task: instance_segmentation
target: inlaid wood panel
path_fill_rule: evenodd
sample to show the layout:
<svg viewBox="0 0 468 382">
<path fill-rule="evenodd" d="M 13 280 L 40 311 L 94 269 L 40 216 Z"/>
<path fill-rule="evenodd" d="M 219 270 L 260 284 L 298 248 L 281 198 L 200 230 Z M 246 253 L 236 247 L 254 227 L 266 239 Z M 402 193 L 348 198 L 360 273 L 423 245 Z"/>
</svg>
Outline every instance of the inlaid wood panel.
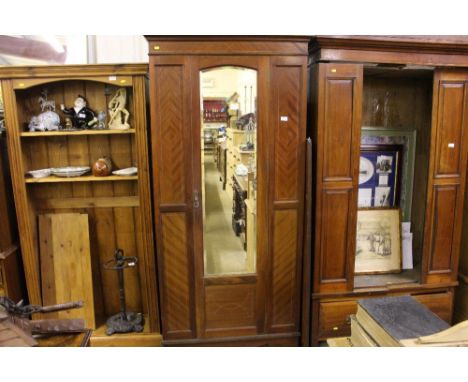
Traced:
<svg viewBox="0 0 468 382">
<path fill-rule="evenodd" d="M 190 309 L 191 305 L 190 296 L 190 285 L 189 266 L 186 236 L 187 238 L 187 223 L 184 213 L 166 213 L 161 216 L 162 243 L 164 250 L 162 275 L 164 286 L 162 293 L 162 312 L 165 317 L 163 328 L 164 335 L 170 338 L 181 338 L 191 335 L 192 326 Z"/>
<path fill-rule="evenodd" d="M 346 281 L 347 274 L 348 244 L 351 235 L 349 231 L 349 208 L 352 192 L 352 190 L 325 190 L 322 195 L 322 223 L 321 248 L 322 260 L 320 270 L 320 282 L 341 282 Z"/>
<path fill-rule="evenodd" d="M 451 264 L 453 247 L 453 240 L 457 194 L 458 187 L 454 186 L 437 186 L 434 188 L 433 205 L 434 214 L 432 222 L 433 226 L 432 235 L 432 246 L 430 258 L 430 267 L 429 272 L 433 271 L 448 270 L 451 268 Z"/>
<path fill-rule="evenodd" d="M 296 274 L 297 250 L 297 212 L 294 210 L 280 210 L 275 212 L 274 217 L 274 228 L 272 283 L 273 292 L 272 313 L 272 327 L 277 326 L 294 325 L 299 317 L 295 317 L 296 305 L 298 302 L 298 297 L 296 294 L 296 286 L 299 281 Z"/>
<path fill-rule="evenodd" d="M 278 66 L 274 66 L 274 72 L 273 74 L 275 79 L 274 100 L 276 112 L 275 137 L 275 177 L 277 180 L 275 190 L 275 201 L 290 200 L 296 200 L 298 197 L 298 188 L 300 144 L 305 145 L 300 140 L 300 124 L 301 100 L 302 70 L 301 66 Z"/>
<path fill-rule="evenodd" d="M 169 65 L 167 66 L 156 66 L 155 71 L 156 85 L 153 94 L 158 112 L 156 115 L 158 127 L 160 125 L 160 133 L 159 137 L 161 143 L 158 147 L 157 156 L 158 160 L 155 164 L 164 175 L 160 177 L 159 192 L 159 196 L 161 204 L 175 203 L 185 203 L 185 183 L 186 177 L 185 170 L 186 160 L 184 152 L 184 138 L 187 132 L 188 128 L 184 109 L 183 66 L 179 65 Z"/>
<path fill-rule="evenodd" d="M 463 111 L 465 100 L 466 84 L 463 82 L 441 82 L 439 89 L 439 100 L 437 150 L 436 167 L 435 176 L 450 175 L 460 176 L 461 152 L 461 148 L 463 133 Z"/>
<path fill-rule="evenodd" d="M 256 288 L 255 284 L 237 284 L 235 285 L 215 285 L 207 286 L 205 290 L 205 296 L 206 310 L 205 315 L 207 332 L 214 329 L 251 328 L 255 333 L 256 319 L 256 308 L 255 304 L 256 296 Z"/>
</svg>

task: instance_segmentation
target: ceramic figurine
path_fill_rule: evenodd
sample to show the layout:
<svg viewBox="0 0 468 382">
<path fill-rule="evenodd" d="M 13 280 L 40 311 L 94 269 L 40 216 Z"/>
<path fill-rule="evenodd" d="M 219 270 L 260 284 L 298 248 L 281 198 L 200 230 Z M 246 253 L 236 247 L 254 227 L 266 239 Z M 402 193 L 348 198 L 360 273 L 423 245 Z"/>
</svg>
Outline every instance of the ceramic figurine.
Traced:
<svg viewBox="0 0 468 382">
<path fill-rule="evenodd" d="M 109 129 L 127 130 L 131 127 L 128 123 L 129 116 L 129 112 L 125 109 L 126 103 L 126 88 L 121 88 L 117 90 L 114 96 L 111 100 L 108 105 L 109 111 Z"/>
<path fill-rule="evenodd" d="M 106 128 L 105 123 L 106 117 L 106 113 L 104 111 L 100 111 L 98 114 L 98 122 L 96 128 L 97 129 L 104 129 Z"/>
<path fill-rule="evenodd" d="M 60 119 L 59 115 L 55 111 L 55 101 L 47 99 L 47 90 L 44 90 L 39 98 L 39 102 L 41 109 L 42 113 L 37 116 L 33 116 L 28 126 L 30 131 L 45 131 L 60 130 Z"/>
<path fill-rule="evenodd" d="M 66 117 L 65 120 L 65 128 L 68 129 L 72 129 L 73 127 L 73 126 L 72 122 L 70 118 Z"/>
<path fill-rule="evenodd" d="M 67 108 L 61 103 L 61 111 L 71 119 L 73 128 L 80 129 L 86 129 L 91 128 L 96 125 L 98 121 L 93 111 L 87 107 L 87 103 L 86 99 L 79 94 L 75 100 L 73 108 Z"/>
</svg>

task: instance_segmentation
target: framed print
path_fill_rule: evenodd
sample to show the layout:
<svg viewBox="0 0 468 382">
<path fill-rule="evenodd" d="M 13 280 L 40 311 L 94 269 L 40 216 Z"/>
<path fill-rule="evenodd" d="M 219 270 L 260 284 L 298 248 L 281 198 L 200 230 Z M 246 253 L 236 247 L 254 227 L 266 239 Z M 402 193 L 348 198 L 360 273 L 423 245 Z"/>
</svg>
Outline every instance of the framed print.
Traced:
<svg viewBox="0 0 468 382">
<path fill-rule="evenodd" d="M 400 197 L 401 161 L 403 149 L 403 145 L 362 145 L 360 155 L 359 185 L 358 196 L 358 208 L 380 208 L 399 207 Z"/>
<path fill-rule="evenodd" d="M 363 126 L 361 132 L 361 145 L 403 145 L 403 151 L 401 161 L 400 192 L 399 205 L 402 217 L 402 221 L 411 221 L 412 200 L 414 171 L 416 144 L 416 129 L 392 129 L 380 127 Z"/>
<path fill-rule="evenodd" d="M 365 209 L 363 210 L 358 210 L 357 219 L 356 253 L 355 260 L 355 274 L 393 273 L 401 271 L 401 247 L 400 224 L 400 209 Z"/>
</svg>

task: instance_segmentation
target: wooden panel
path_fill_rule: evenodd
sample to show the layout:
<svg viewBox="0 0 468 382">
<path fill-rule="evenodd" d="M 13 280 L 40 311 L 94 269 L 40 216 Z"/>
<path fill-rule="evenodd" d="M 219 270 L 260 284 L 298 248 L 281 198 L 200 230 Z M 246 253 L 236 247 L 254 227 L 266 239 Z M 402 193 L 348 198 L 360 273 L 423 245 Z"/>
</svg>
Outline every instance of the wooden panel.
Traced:
<svg viewBox="0 0 468 382">
<path fill-rule="evenodd" d="M 40 246 L 43 304 L 50 305 L 82 300 L 85 304 L 83 308 L 59 312 L 54 315 L 59 318 L 85 318 L 86 326 L 95 329 L 94 304 L 89 239 L 88 216 L 84 214 L 48 214 L 39 216 Z"/>
<path fill-rule="evenodd" d="M 136 64 L 106 64 L 92 65 L 40 66 L 33 67 L 19 66 L 7 66 L 0 70 L 0 78 L 44 78 L 49 82 L 73 78 L 85 78 L 89 76 L 95 76 L 95 79 L 99 81 L 106 79 L 110 82 L 117 82 L 120 78 L 110 80 L 109 76 L 131 75 L 136 74 L 145 75 L 149 69 L 147 64 L 134 63 Z M 27 83 L 24 81 L 17 81 L 19 86 L 20 83 Z"/>
<path fill-rule="evenodd" d="M 188 127 L 184 111 L 184 101 L 183 66 L 179 65 L 170 66 L 156 66 L 154 71 L 156 87 L 153 91 L 157 112 L 156 116 L 157 120 L 156 123 L 159 129 L 160 135 L 160 144 L 158 145 L 157 160 L 155 164 L 159 169 L 162 175 L 159 180 L 159 196 L 161 204 L 174 203 L 181 203 L 185 202 L 185 188 L 186 174 L 185 169 L 186 163 L 184 142 Z"/>
<path fill-rule="evenodd" d="M 414 298 L 427 307 L 434 313 L 444 320 L 450 324 L 452 321 L 453 304 L 454 300 L 454 296 L 452 292 L 445 293 L 423 294 L 417 295 L 413 295 Z"/>
<path fill-rule="evenodd" d="M 298 186 L 299 176 L 304 174 L 299 174 L 299 161 L 300 149 L 299 145 L 303 145 L 305 143 L 300 141 L 301 105 L 302 69 L 300 66 L 282 66 L 278 65 L 274 67 L 273 75 L 275 79 L 273 92 L 275 99 L 273 100 L 276 120 L 274 124 L 275 128 L 275 201 L 290 200 L 294 200 L 298 198 Z"/>
<path fill-rule="evenodd" d="M 454 37 L 461 40 L 456 42 L 447 40 L 449 36 L 432 36 L 428 38 L 417 36 L 323 36 L 316 36 L 311 45 L 311 51 L 315 52 L 314 60 L 329 61 L 382 63 L 387 64 L 391 63 L 436 66 L 467 66 L 466 57 L 467 43 L 459 37 Z"/>
<path fill-rule="evenodd" d="M 273 327 L 278 326 L 294 326 L 297 322 L 296 311 L 299 300 L 296 294 L 297 284 L 299 281 L 296 276 L 297 248 L 298 244 L 297 239 L 298 235 L 297 230 L 297 212 L 294 210 L 279 210 L 274 213 L 273 252 L 272 286 L 273 290 L 272 313 L 271 323 Z"/>
<path fill-rule="evenodd" d="M 12 198 L 11 181 L 10 175 L 7 166 L 6 140 L 0 134 L 0 223 L 2 227 L 0 231 L 0 252 L 5 250 L 17 240 L 17 236 L 15 224 L 16 222 L 14 218 L 14 207 L 11 198 Z"/>
<path fill-rule="evenodd" d="M 191 336 L 192 330 L 190 291 L 191 287 L 191 277 L 189 271 L 189 263 L 187 247 L 187 223 L 184 213 L 167 213 L 162 215 L 161 219 L 162 235 L 162 248 L 164 248 L 164 252 L 159 254 L 162 258 L 163 267 L 162 272 L 164 287 L 162 291 L 162 300 L 163 326 L 164 336 L 168 338 L 185 338 Z"/>
<path fill-rule="evenodd" d="M 273 158 L 274 168 L 268 168 L 271 193 L 268 197 L 272 209 L 269 216 L 270 222 L 270 248 L 271 257 L 266 264 L 268 270 L 266 295 L 267 301 L 265 326 L 269 332 L 292 332 L 299 331 L 300 313 L 300 299 L 302 280 L 303 232 L 304 181 L 305 171 L 306 125 L 306 60 L 296 57 L 278 58 L 271 59 L 270 91 L 270 109 L 271 113 L 269 125 L 274 129 L 274 134 L 269 135 L 266 127 L 267 139 L 264 135 L 262 142 L 270 157 L 263 158 L 267 163 Z"/>
<path fill-rule="evenodd" d="M 434 76 L 433 105 L 432 123 L 433 127 L 429 172 L 430 176 L 427 187 L 427 206 L 425 225 L 425 240 L 423 250 L 423 280 L 427 283 L 436 283 L 452 281 L 456 281 L 460 248 L 463 214 L 463 206 L 465 189 L 468 143 L 466 139 L 468 102 L 467 91 L 468 71 L 457 69 L 436 69 Z M 452 142 L 454 147 L 448 147 Z"/>
<path fill-rule="evenodd" d="M 147 111 L 147 104 L 145 99 L 146 85 L 147 81 L 145 77 L 141 76 L 135 76 L 133 80 L 134 85 L 133 92 L 133 115 L 134 113 L 133 126 L 136 131 L 134 142 L 133 154 L 136 158 L 136 162 L 139 174 L 138 179 L 138 195 L 140 199 L 139 203 L 140 207 L 134 209 L 134 216 L 137 234 L 143 239 L 137 241 L 139 255 L 145 261 L 140 261 L 140 274 L 142 278 L 141 292 L 143 301 L 146 301 L 146 310 L 148 313 L 148 318 L 149 328 L 151 332 L 160 332 L 160 316 L 158 302 L 159 298 L 157 286 L 158 279 L 157 277 L 152 212 L 149 166 L 148 140 Z"/>
<path fill-rule="evenodd" d="M 354 79 L 326 78 L 325 103 L 325 123 L 323 132 L 324 134 L 324 160 L 323 180 L 332 180 L 332 178 L 341 178 L 352 179 L 352 155 L 353 149 L 352 145 L 353 123 L 353 95 Z"/>
<path fill-rule="evenodd" d="M 339 283 L 346 282 L 347 275 L 348 253 L 349 240 L 352 239 L 348 230 L 349 224 L 349 207 L 352 190 L 324 190 L 322 196 L 322 221 L 321 244 L 321 255 L 320 282 L 332 282 Z"/>
<path fill-rule="evenodd" d="M 259 37 L 237 36 L 233 39 L 230 39 L 225 36 L 216 37 L 206 36 L 201 37 L 197 36 L 192 37 L 188 36 L 179 37 L 173 36 L 146 36 L 149 42 L 149 55 L 156 55 L 186 54 L 191 55 L 221 55 L 225 54 L 248 55 L 305 55 L 308 53 L 307 47 L 308 39 L 299 37 L 295 38 L 287 37 Z"/>
<path fill-rule="evenodd" d="M 432 242 L 430 256 L 430 265 L 429 272 L 436 271 L 451 270 L 453 250 L 453 240 L 455 217 L 455 211 L 457 199 L 457 193 L 458 187 L 454 186 L 449 186 L 445 187 L 439 186 L 434 187 L 433 204 L 432 209 L 434 213 L 432 222 L 433 226 L 432 235 Z"/>
<path fill-rule="evenodd" d="M 20 240 L 22 252 L 24 270 L 27 275 L 26 280 L 29 302 L 33 304 L 41 304 L 40 271 L 39 260 L 37 254 L 35 221 L 30 218 L 34 217 L 32 207 L 28 198 L 24 181 L 24 175 L 26 170 L 24 166 L 24 154 L 22 154 L 22 149 L 21 142 L 18 135 L 20 131 L 20 126 L 16 98 L 12 86 L 12 81 L 8 80 L 4 80 L 1 84 L 4 102 L 5 118 L 5 123 L 8 128 L 7 139 L 13 190 L 15 202 Z"/>
<path fill-rule="evenodd" d="M 61 198 L 38 199 L 35 201 L 40 209 L 56 209 L 79 208 L 97 208 L 120 207 L 139 207 L 139 197 L 135 196 L 122 196 L 120 197 L 93 197 L 89 198 L 83 197 L 67 198 L 59 199 Z"/>
<path fill-rule="evenodd" d="M 439 88 L 439 100 L 437 142 L 437 151 L 435 176 L 438 176 L 451 174 L 459 177 L 461 171 L 460 167 L 461 161 L 461 151 L 463 131 L 463 115 L 465 88 L 466 86 L 464 82 L 441 82 Z"/>
<path fill-rule="evenodd" d="M 314 249 L 315 253 L 314 268 L 314 291 L 323 293 L 351 290 L 353 286 L 356 220 L 357 216 L 357 193 L 352 191 L 358 184 L 362 103 L 363 69 L 362 65 L 332 63 L 330 64 L 318 64 L 312 68 L 311 85 L 315 90 L 311 92 L 311 101 L 313 120 L 312 130 L 315 138 L 316 149 L 315 192 L 315 230 Z"/>
<path fill-rule="evenodd" d="M 207 333 L 211 329 L 221 329 L 244 328 L 251 327 L 255 332 L 256 318 L 256 309 L 255 304 L 256 294 L 256 289 L 255 284 L 238 284 L 236 285 L 214 285 L 208 286 L 205 290 L 205 316 Z"/>
<path fill-rule="evenodd" d="M 349 336 L 351 328 L 350 327 L 349 315 L 356 313 L 357 303 L 355 300 L 336 302 L 319 303 L 319 326 L 318 335 L 319 339 L 324 339 L 331 337 Z"/>
</svg>

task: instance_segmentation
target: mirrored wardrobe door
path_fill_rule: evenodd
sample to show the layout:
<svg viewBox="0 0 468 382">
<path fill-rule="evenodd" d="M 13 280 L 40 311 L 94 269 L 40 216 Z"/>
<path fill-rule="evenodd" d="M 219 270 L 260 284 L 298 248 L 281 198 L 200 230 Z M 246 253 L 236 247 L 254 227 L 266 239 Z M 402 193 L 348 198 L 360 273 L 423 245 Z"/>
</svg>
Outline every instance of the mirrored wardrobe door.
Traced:
<svg viewBox="0 0 468 382">
<path fill-rule="evenodd" d="M 199 82 L 193 84 L 193 133 L 195 137 L 194 148 L 198 153 L 194 159 L 193 181 L 199 200 L 199 208 L 194 210 L 194 241 L 197 299 L 197 329 L 200 337 L 236 336 L 256 334 L 263 329 L 264 303 L 259 294 L 264 283 L 258 276 L 259 253 L 263 249 L 257 243 L 260 233 L 268 228 L 265 224 L 259 224 L 257 217 L 264 196 L 259 196 L 263 186 L 259 178 L 266 176 L 266 172 L 259 169 L 258 156 L 262 149 L 262 143 L 257 133 L 260 128 L 259 111 L 265 108 L 258 90 L 259 59 L 255 57 L 204 57 L 197 60 L 192 71 L 192 78 L 197 78 Z"/>
</svg>

